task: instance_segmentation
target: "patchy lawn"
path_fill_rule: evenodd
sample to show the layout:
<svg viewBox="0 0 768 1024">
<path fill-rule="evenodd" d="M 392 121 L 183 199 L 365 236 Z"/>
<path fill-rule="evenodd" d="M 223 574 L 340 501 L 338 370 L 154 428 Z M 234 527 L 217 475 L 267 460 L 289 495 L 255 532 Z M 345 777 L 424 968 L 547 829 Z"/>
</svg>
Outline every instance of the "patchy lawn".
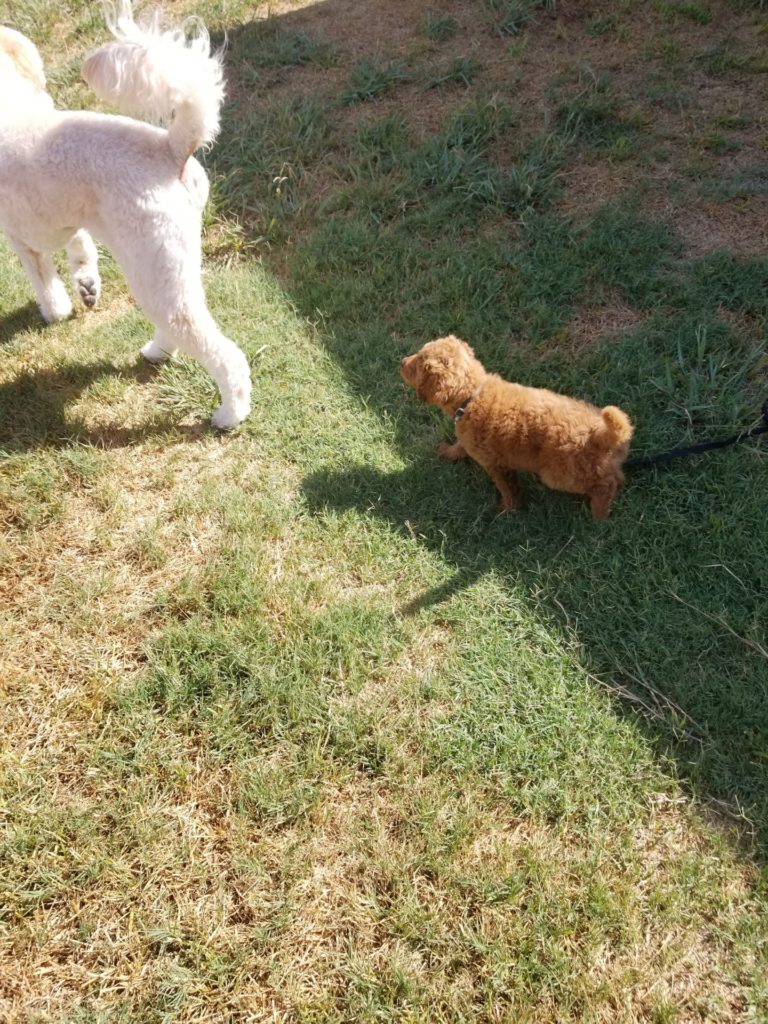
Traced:
<svg viewBox="0 0 768 1024">
<path fill-rule="evenodd" d="M 40 323 L 26 280 L 7 248 L 0 250 L 0 976 L 0 1018 L 15 1022 L 548 1022 L 757 1022 L 768 1017 L 766 855 L 768 848 L 768 535 L 765 524 L 768 463 L 763 442 L 631 475 L 609 521 L 594 524 L 582 502 L 528 482 L 525 511 L 499 519 L 492 486 L 479 468 L 438 462 L 433 449 L 451 427 L 401 387 L 398 358 L 441 332 L 465 335 L 489 367 L 509 377 L 625 407 L 637 424 L 637 454 L 734 431 L 754 421 L 767 392 L 768 186 L 763 113 L 768 95 L 768 18 L 759 2 L 646 2 L 334 0 L 272 4 L 179 0 L 169 10 L 200 13 L 226 48 L 229 95 L 221 138 L 205 159 L 214 185 L 206 223 L 207 287 L 215 315 L 252 359 L 254 415 L 232 436 L 209 430 L 214 388 L 193 362 L 148 368 L 137 357 L 149 331 L 107 256 L 101 307 L 52 328 Z M 98 4 L 0 1 L 0 17 L 39 41 L 60 104 L 94 106 L 77 73 L 83 53 L 105 34 Z"/>
</svg>

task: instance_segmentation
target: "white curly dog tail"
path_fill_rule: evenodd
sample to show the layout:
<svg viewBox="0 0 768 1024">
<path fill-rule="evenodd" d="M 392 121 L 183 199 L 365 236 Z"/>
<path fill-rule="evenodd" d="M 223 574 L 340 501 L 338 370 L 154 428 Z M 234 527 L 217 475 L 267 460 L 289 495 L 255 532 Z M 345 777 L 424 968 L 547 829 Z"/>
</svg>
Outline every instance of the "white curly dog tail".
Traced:
<svg viewBox="0 0 768 1024">
<path fill-rule="evenodd" d="M 209 36 L 202 22 L 195 18 L 188 19 L 178 28 L 162 31 L 157 16 L 141 26 L 134 22 L 130 0 L 105 3 L 107 25 L 117 41 L 105 44 L 87 57 L 82 69 L 82 76 L 100 98 L 115 104 L 123 113 L 144 118 L 167 126 L 169 142 L 174 157 L 181 169 L 195 150 L 212 142 L 218 133 L 220 109 L 225 96 L 221 56 L 211 53 Z"/>
</svg>

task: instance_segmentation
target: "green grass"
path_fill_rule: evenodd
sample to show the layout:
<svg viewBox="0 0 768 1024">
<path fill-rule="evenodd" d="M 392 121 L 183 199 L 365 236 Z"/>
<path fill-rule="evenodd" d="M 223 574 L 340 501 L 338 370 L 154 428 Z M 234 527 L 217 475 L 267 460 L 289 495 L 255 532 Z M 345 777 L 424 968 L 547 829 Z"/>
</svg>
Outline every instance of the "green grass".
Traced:
<svg viewBox="0 0 768 1024">
<path fill-rule="evenodd" d="M 692 2 L 667 2 L 667 0 L 662 0 L 654 5 L 664 19 L 674 22 L 686 19 L 699 25 L 707 25 L 711 23 L 713 15 L 707 4 Z"/>
<path fill-rule="evenodd" d="M 408 80 L 409 75 L 403 65 L 397 62 L 384 63 L 378 56 L 363 58 L 354 65 L 350 74 L 347 87 L 342 96 L 343 102 L 349 104 L 368 101 L 372 100 L 392 90 L 395 86 Z"/>
<path fill-rule="evenodd" d="M 453 85 L 470 86 L 476 79 L 481 69 L 477 61 L 472 58 L 466 58 L 456 57 L 437 69 L 429 75 L 427 84 L 429 88 L 433 88 Z"/>
<path fill-rule="evenodd" d="M 526 29 L 534 18 L 536 13 L 539 9 L 553 7 L 549 0 L 483 0 L 493 29 L 502 37 L 518 35 Z"/>
<path fill-rule="evenodd" d="M 577 93 L 558 107 L 557 114 L 558 131 L 571 142 L 592 148 L 611 159 L 628 159 L 637 155 L 639 138 L 643 124 L 638 117 L 625 114 L 618 99 L 611 91 L 609 81 L 606 77 L 596 77 L 590 69 L 579 75 Z"/>
<path fill-rule="evenodd" d="M 706 193 L 722 200 L 744 199 L 768 193 L 768 168 L 758 165 L 741 171 L 726 173 L 722 178 L 703 182 L 703 187 Z"/>
<path fill-rule="evenodd" d="M 722 78 L 732 74 L 763 74 L 768 72 L 768 52 L 766 48 L 745 51 L 742 46 L 726 36 L 697 55 L 697 60 L 707 73 L 716 78 Z"/>
<path fill-rule="evenodd" d="M 458 23 L 456 19 L 451 16 L 443 16 L 433 11 L 427 11 L 424 18 L 423 29 L 428 38 L 434 42 L 443 42 L 453 37 L 458 31 Z"/>
<path fill-rule="evenodd" d="M 204 157 L 214 183 L 206 224 L 206 288 L 215 318 L 249 355 L 255 411 L 241 429 L 224 437 L 207 426 L 216 391 L 192 360 L 148 368 L 137 357 L 150 329 L 128 300 L 118 268 L 105 256 L 102 305 L 53 328 L 40 323 L 21 270 L 4 245 L 0 255 L 0 725 L 7 742 L 0 753 L 0 1005 L 9 1021 L 197 1022 L 248 1019 L 333 1024 L 391 1021 L 547 1024 L 762 1020 L 768 1012 L 766 977 L 768 806 L 768 687 L 764 441 L 684 461 L 665 469 L 632 472 L 608 522 L 596 524 L 580 501 L 527 480 L 525 510 L 499 518 L 492 485 L 478 467 L 439 462 L 433 448 L 453 427 L 401 385 L 399 357 L 444 331 L 465 335 L 489 368 L 513 379 L 624 407 L 636 422 L 636 455 L 735 431 L 754 420 L 765 397 L 768 260 L 723 249 L 692 251 L 653 195 L 655 57 L 627 93 L 619 79 L 556 69 L 557 26 L 541 5 L 526 4 L 527 56 L 542 38 L 552 81 L 540 90 L 547 116 L 531 118 L 525 72 L 502 89 L 487 71 L 508 58 L 509 38 L 478 25 L 452 27 L 458 53 L 483 53 L 483 65 L 459 93 L 393 78 L 441 34 L 416 17 L 413 54 L 381 52 L 363 68 L 346 50 L 328 9 L 252 23 L 245 4 L 202 4 L 213 30 L 227 29 L 232 92 L 217 145 Z M 713 148 L 708 174 L 693 183 L 673 177 L 689 157 L 684 138 L 668 135 L 666 172 L 685 196 L 702 196 L 724 216 L 760 194 L 761 169 Z M 45 6 L 25 8 L 25 27 L 39 26 L 57 97 L 74 95 L 78 30 L 91 42 L 89 5 Z M 600 167 L 634 183 L 579 207 L 571 183 Z M 691 62 L 690 17 L 652 10 Z M 311 96 L 298 87 L 308 61 L 314 76 L 330 58 L 336 65 Z M 364 100 L 391 88 L 385 107 L 345 101 L 355 75 Z M 581 14 L 585 39 L 613 9 Z M 430 57 L 440 69 L 460 60 L 448 47 Z M 620 138 L 628 139 L 638 160 L 618 160 Z M 560 58 L 580 36 L 570 18 Z M 59 55 L 55 31 L 71 40 Z"/>
<path fill-rule="evenodd" d="M 278 73 L 294 67 L 309 65 L 325 68 L 332 66 L 337 58 L 335 46 L 311 33 L 283 28 L 278 18 L 269 17 L 244 24 L 231 38 L 227 35 L 225 39 L 228 59 L 238 66 L 240 80 L 243 86 L 254 88 L 262 86 L 266 75 Z"/>
</svg>

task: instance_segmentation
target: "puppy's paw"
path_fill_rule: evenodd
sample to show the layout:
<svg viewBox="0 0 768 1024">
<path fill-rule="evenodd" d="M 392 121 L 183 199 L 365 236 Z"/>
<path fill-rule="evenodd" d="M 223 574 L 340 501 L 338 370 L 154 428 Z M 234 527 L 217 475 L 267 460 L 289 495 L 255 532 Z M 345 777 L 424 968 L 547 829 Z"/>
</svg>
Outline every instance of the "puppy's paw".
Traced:
<svg viewBox="0 0 768 1024">
<path fill-rule="evenodd" d="M 522 500 L 513 496 L 511 499 L 500 498 L 498 504 L 500 514 L 506 514 L 512 512 L 519 511 L 522 507 Z"/>
<path fill-rule="evenodd" d="M 75 276 L 75 282 L 79 296 L 83 304 L 87 308 L 93 308 L 99 298 L 101 287 L 101 283 L 98 275 L 83 274 Z"/>
</svg>

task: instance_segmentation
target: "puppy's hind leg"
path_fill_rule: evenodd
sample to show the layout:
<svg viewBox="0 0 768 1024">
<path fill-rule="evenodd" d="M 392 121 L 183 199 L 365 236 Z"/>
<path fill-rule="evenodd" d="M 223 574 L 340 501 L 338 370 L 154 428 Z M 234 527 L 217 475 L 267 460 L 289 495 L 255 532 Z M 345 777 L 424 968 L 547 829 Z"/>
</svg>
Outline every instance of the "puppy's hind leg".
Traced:
<svg viewBox="0 0 768 1024">
<path fill-rule="evenodd" d="M 94 307 L 99 297 L 101 289 L 101 283 L 98 268 L 98 253 L 95 245 L 87 231 L 81 229 L 77 231 L 67 243 L 66 248 L 73 282 L 83 304 L 88 308 Z"/>
<path fill-rule="evenodd" d="M 34 290 L 42 317 L 48 323 L 64 320 L 72 314 L 72 304 L 66 289 L 57 272 L 50 255 L 33 250 L 19 240 L 11 238 L 10 242 L 18 256 Z"/>
</svg>

